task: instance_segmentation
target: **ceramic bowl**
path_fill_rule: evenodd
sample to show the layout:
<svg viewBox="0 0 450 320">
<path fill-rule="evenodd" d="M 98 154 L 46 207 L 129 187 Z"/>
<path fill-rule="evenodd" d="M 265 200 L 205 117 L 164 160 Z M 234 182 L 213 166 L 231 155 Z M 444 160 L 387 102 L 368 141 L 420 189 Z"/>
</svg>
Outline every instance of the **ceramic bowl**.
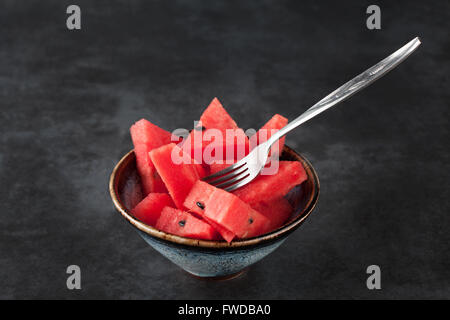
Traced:
<svg viewBox="0 0 450 320">
<path fill-rule="evenodd" d="M 318 200 L 320 186 L 317 175 L 309 161 L 289 147 L 285 146 L 281 158 L 283 160 L 300 161 L 305 168 L 308 178 L 305 182 L 291 190 L 286 197 L 290 202 L 294 209 L 292 216 L 283 226 L 269 233 L 254 238 L 238 240 L 232 242 L 200 240 L 182 237 L 166 233 L 148 225 L 133 217 L 129 211 L 143 198 L 142 194 L 139 176 L 136 169 L 135 156 L 133 150 L 127 153 L 118 163 L 111 174 L 109 187 L 111 197 L 115 207 L 119 212 L 136 230 L 143 239 L 158 252 L 189 273 L 199 277 L 220 278 L 230 278 L 239 274 L 248 267 L 266 256 L 278 248 L 294 230 L 298 228 L 312 212 Z"/>
</svg>

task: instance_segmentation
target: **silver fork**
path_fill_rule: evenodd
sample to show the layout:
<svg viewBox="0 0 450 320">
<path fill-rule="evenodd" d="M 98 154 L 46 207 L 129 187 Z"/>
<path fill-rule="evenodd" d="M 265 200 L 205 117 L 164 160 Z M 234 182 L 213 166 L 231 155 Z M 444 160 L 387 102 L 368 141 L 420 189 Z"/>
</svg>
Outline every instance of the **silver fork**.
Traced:
<svg viewBox="0 0 450 320">
<path fill-rule="evenodd" d="M 268 155 L 272 145 L 282 137 L 303 123 L 351 96 L 357 92 L 368 86 L 405 60 L 421 43 L 418 37 L 417 37 L 389 56 L 343 85 L 328 95 L 310 108 L 301 115 L 271 136 L 267 141 L 259 145 L 254 149 L 244 158 L 227 168 L 205 178 L 203 180 L 216 187 L 225 189 L 227 191 L 233 191 L 251 182 L 260 172 L 267 163 Z"/>
</svg>

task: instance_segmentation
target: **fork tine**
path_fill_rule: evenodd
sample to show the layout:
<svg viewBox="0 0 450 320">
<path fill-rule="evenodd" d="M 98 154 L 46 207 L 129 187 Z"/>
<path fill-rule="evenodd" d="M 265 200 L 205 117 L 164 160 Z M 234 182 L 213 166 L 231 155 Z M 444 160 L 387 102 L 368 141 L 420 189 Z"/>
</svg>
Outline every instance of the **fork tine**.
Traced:
<svg viewBox="0 0 450 320">
<path fill-rule="evenodd" d="M 254 177 L 251 175 L 247 175 L 247 176 L 231 185 L 229 185 L 223 189 L 226 191 L 231 192 L 245 185 L 251 181 L 252 181 Z"/>
<path fill-rule="evenodd" d="M 208 182 L 213 185 L 218 185 L 218 184 L 228 180 L 235 177 L 240 176 L 240 175 L 248 170 L 248 167 L 244 166 L 223 176 L 218 178 L 219 179 L 209 180 Z"/>
<path fill-rule="evenodd" d="M 217 188 L 219 188 L 224 189 L 244 179 L 245 179 L 250 176 L 250 173 L 245 171 L 243 176 L 240 176 L 234 177 L 224 182 L 214 186 Z"/>
<path fill-rule="evenodd" d="M 209 182 L 211 179 L 217 178 L 229 173 L 229 172 L 234 171 L 241 168 L 241 167 L 245 165 L 245 161 L 242 161 L 243 159 L 218 172 L 203 178 L 203 181 Z"/>
</svg>

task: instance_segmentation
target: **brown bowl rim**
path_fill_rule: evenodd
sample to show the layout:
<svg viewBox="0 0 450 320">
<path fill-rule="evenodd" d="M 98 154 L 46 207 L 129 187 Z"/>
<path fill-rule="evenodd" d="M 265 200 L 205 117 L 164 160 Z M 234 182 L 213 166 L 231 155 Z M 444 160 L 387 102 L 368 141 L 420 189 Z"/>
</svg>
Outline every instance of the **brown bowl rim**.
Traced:
<svg viewBox="0 0 450 320">
<path fill-rule="evenodd" d="M 311 213 L 314 209 L 317 203 L 320 190 L 320 183 L 316 172 L 309 161 L 304 157 L 291 148 L 285 145 L 285 150 L 293 153 L 297 156 L 304 167 L 309 179 L 313 178 L 313 192 L 305 207 L 290 222 L 275 230 L 254 238 L 233 240 L 230 244 L 223 240 L 218 241 L 208 240 L 201 240 L 183 237 L 167 233 L 148 225 L 133 217 L 131 213 L 127 210 L 120 200 L 118 194 L 118 178 L 131 161 L 135 160 L 134 148 L 121 158 L 114 168 L 110 176 L 109 187 L 110 194 L 115 207 L 127 221 L 139 230 L 155 238 L 182 245 L 193 247 L 211 249 L 241 248 L 244 247 L 258 245 L 275 240 L 290 233 L 300 226 Z"/>
</svg>

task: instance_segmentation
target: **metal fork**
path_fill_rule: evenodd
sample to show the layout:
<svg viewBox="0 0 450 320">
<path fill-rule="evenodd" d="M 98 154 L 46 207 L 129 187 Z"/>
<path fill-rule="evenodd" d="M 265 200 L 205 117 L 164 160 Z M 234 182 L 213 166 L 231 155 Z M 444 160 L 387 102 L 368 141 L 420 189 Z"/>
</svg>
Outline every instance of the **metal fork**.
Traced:
<svg viewBox="0 0 450 320">
<path fill-rule="evenodd" d="M 289 132 L 305 122 L 326 110 L 350 97 L 357 92 L 368 86 L 394 68 L 406 59 L 421 43 L 418 37 L 417 37 L 389 56 L 343 85 L 328 95 L 310 108 L 301 115 L 271 136 L 266 142 L 260 144 L 245 157 L 229 167 L 205 178 L 203 180 L 216 187 L 225 189 L 227 191 L 233 191 L 251 182 L 260 172 L 267 163 L 269 152 L 273 144 Z"/>
</svg>

